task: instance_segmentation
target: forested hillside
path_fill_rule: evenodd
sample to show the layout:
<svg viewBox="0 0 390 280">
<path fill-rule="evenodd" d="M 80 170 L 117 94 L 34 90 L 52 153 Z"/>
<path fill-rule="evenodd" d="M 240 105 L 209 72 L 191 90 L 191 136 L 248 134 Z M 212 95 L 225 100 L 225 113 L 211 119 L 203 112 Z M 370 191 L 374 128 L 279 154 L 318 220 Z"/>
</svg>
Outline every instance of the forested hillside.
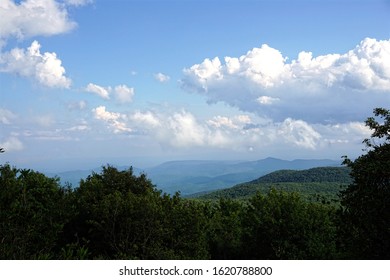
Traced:
<svg viewBox="0 0 390 280">
<path fill-rule="evenodd" d="M 320 167 L 304 170 L 281 170 L 270 173 L 250 182 L 239 184 L 234 187 L 196 196 L 200 199 L 218 199 L 222 198 L 239 199 L 247 199 L 259 192 L 263 194 L 267 194 L 272 189 L 290 192 L 296 192 L 306 199 L 312 201 L 320 200 L 330 202 L 339 200 L 338 196 L 343 187 L 345 187 L 353 181 L 350 175 L 350 169 L 346 167 Z"/>
<path fill-rule="evenodd" d="M 270 173 L 257 179 L 250 182 L 248 182 L 253 184 L 260 183 L 269 183 L 292 182 L 300 183 L 315 182 L 333 182 L 347 184 L 351 183 L 352 179 L 350 175 L 350 169 L 346 167 L 319 167 L 303 170 L 281 170 Z"/>
</svg>

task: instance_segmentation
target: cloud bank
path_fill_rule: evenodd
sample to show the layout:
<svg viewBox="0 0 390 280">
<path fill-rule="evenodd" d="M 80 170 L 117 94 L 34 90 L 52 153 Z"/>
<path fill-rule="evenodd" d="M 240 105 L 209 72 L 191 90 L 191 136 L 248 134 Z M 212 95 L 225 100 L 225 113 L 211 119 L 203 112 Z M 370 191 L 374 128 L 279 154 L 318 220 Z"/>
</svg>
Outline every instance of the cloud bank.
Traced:
<svg viewBox="0 0 390 280">
<path fill-rule="evenodd" d="M 185 110 L 167 113 L 151 111 L 138 111 L 126 114 L 107 111 L 104 105 L 93 109 L 94 117 L 106 124 L 108 129 L 117 134 L 129 134 L 133 137 L 141 137 L 151 139 L 158 142 L 162 147 L 181 148 L 190 148 L 199 147 L 225 149 L 240 151 L 260 151 L 270 147 L 277 147 L 292 148 L 300 150 L 317 150 L 336 145 L 343 145 L 360 144 L 363 138 L 367 137 L 370 133 L 363 123 L 355 122 L 340 124 L 310 124 L 302 120 L 287 118 L 279 123 L 268 119 L 262 119 L 255 115 L 243 114 L 229 117 L 218 115 L 206 120 L 201 121 L 191 113 Z"/>
<path fill-rule="evenodd" d="M 325 122 L 337 115 L 338 119 L 343 118 L 350 121 L 357 117 L 362 108 L 373 108 L 385 100 L 390 102 L 390 40 L 379 41 L 375 39 L 366 38 L 353 49 L 344 54 L 330 54 L 314 57 L 311 52 L 300 52 L 297 58 L 290 62 L 280 51 L 266 45 L 251 50 L 239 57 L 225 57 L 222 62 L 217 56 L 213 59 L 206 58 L 203 62 L 184 69 L 184 76 L 180 83 L 185 90 L 205 95 L 210 103 L 222 102 L 248 112 L 254 112 L 262 116 L 268 116 L 277 120 L 283 120 L 290 117 L 320 122 Z"/>
</svg>

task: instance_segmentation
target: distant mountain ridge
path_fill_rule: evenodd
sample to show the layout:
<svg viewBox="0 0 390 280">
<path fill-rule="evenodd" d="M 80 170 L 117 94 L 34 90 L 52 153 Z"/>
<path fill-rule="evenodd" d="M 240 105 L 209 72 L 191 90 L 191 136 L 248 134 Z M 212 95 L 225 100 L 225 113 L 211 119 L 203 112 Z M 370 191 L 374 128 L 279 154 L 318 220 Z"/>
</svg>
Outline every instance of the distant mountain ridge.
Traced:
<svg viewBox="0 0 390 280">
<path fill-rule="evenodd" d="M 164 192 L 173 194 L 178 191 L 183 195 L 188 195 L 201 192 L 209 192 L 215 190 L 231 187 L 237 184 L 254 180 L 264 175 L 277 170 L 286 169 L 301 170 L 315 167 L 330 166 L 340 166 L 341 161 L 337 161 L 324 159 L 314 159 L 306 160 L 302 159 L 290 160 L 284 160 L 269 157 L 264 159 L 253 161 L 232 161 L 210 160 L 193 160 L 173 161 L 165 162 L 154 167 L 142 169 L 133 167 L 134 174 L 145 173 L 150 180 L 160 189 Z M 81 179 L 84 179 L 93 172 L 99 172 L 102 168 L 97 168 L 89 170 L 81 170 L 47 174 L 47 175 L 60 177 L 62 183 L 68 182 L 77 188 Z M 129 166 L 116 167 L 121 170 L 129 168 Z"/>
</svg>

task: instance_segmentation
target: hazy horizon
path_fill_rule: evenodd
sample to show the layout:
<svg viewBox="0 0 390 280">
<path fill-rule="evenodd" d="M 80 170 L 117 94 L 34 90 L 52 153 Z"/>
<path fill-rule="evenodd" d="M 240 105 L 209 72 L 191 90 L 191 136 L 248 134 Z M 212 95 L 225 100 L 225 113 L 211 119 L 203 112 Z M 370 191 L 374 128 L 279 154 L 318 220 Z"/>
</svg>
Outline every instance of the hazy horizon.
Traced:
<svg viewBox="0 0 390 280">
<path fill-rule="evenodd" d="M 80 159 L 69 159 L 64 162 L 54 161 L 50 162 L 46 161 L 41 163 L 31 163 L 27 165 L 17 165 L 18 168 L 25 168 L 46 173 L 61 173 L 71 171 L 84 171 L 88 170 L 99 169 L 104 166 L 110 165 L 116 167 L 131 167 L 141 169 L 148 169 L 156 167 L 166 163 L 175 162 L 197 161 L 202 162 L 231 162 L 231 163 L 259 161 L 272 158 L 285 161 L 304 160 L 328 160 L 342 163 L 342 158 L 337 159 L 327 158 L 295 158 L 291 159 L 270 157 L 263 157 L 265 158 L 251 159 L 230 159 L 198 158 L 194 159 L 186 158 L 178 158 L 165 160 L 165 159 L 158 160 L 154 159 L 137 159 L 115 158 L 104 160 L 99 159 L 86 161 L 80 161 Z M 11 162 L 6 162 L 11 165 L 15 165 Z"/>
</svg>

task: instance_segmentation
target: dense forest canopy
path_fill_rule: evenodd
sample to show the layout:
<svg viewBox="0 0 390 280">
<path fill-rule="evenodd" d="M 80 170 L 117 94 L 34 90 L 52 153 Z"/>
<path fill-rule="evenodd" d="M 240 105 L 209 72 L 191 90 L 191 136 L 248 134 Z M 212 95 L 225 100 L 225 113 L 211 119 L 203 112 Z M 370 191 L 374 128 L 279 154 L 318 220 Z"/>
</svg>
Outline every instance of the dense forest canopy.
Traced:
<svg viewBox="0 0 390 280">
<path fill-rule="evenodd" d="M 132 168 L 121 171 L 111 166 L 103 166 L 100 173 L 92 173 L 75 188 L 60 185 L 59 178 L 50 178 L 36 171 L 16 168 L 6 164 L 0 165 L 0 259 L 389 259 L 390 255 L 390 192 L 390 111 L 379 108 L 374 110 L 375 117 L 367 119 L 366 125 L 373 130 L 372 138 L 364 140 L 367 152 L 353 161 L 346 157 L 344 163 L 348 168 L 277 172 L 251 183 L 256 184 L 269 184 L 271 179 L 281 185 L 293 186 L 302 181 L 308 184 L 326 183 L 331 184 L 346 179 L 346 173 L 350 174 L 349 181 L 341 192 L 339 204 L 330 204 L 325 201 L 310 201 L 299 192 L 283 189 L 270 188 L 265 192 L 254 193 L 245 200 L 222 198 L 214 201 L 182 198 L 179 193 L 168 195 L 157 189 L 145 174 L 135 175 Z"/>
</svg>

